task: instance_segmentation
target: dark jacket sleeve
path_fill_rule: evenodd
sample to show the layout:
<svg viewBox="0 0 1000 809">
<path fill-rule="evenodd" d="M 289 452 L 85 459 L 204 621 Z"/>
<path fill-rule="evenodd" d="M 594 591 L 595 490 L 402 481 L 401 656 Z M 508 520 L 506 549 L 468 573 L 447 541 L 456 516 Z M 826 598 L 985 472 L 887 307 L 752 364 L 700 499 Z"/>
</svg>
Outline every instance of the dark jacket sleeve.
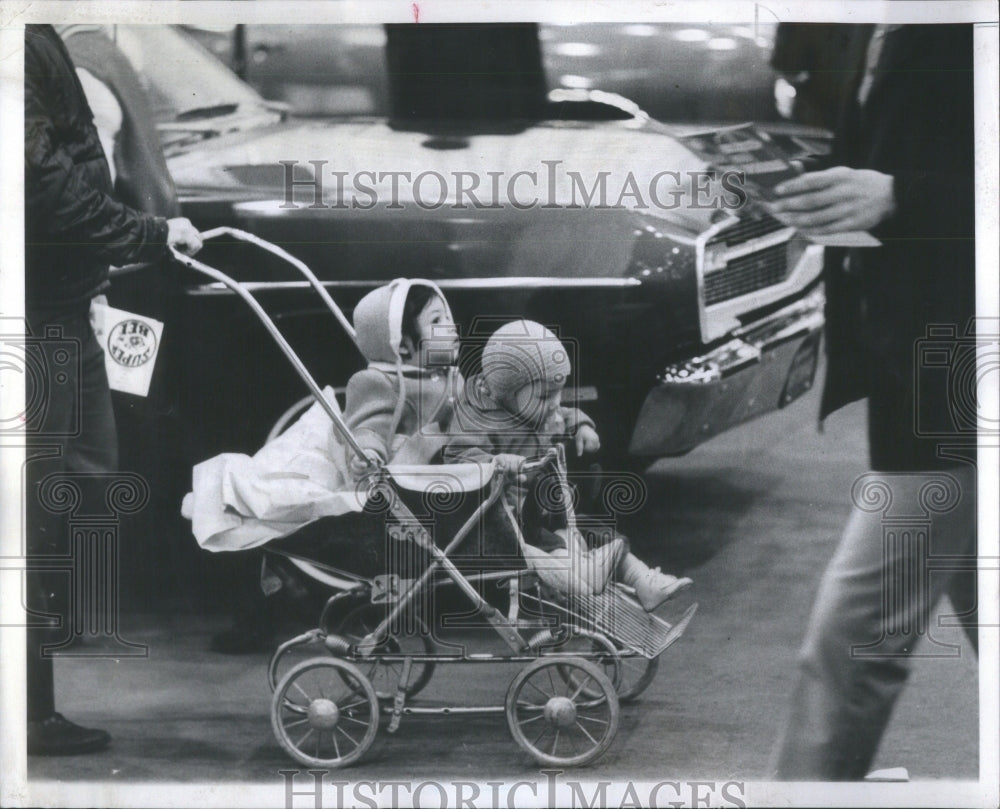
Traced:
<svg viewBox="0 0 1000 809">
<path fill-rule="evenodd" d="M 929 76 L 910 79 L 910 93 L 894 111 L 896 120 L 903 119 L 906 130 L 896 140 L 905 159 L 897 160 L 892 170 L 897 213 L 887 232 L 894 236 L 925 239 L 957 239 L 971 242 L 975 234 L 975 96 L 972 25 L 909 26 L 896 34 L 902 48 L 906 43 L 934 69 L 923 71 Z M 927 106 L 914 110 L 913 98 L 918 98 Z M 925 66 L 915 57 L 913 62 L 917 68 Z M 928 50 L 932 56 L 922 56 Z M 909 118 L 902 117 L 911 110 Z"/>
<path fill-rule="evenodd" d="M 55 137 L 54 125 L 42 102 L 47 89 L 40 86 L 37 71 L 26 71 L 25 104 L 25 128 L 26 216 L 45 230 L 48 235 L 62 242 L 76 242 L 82 250 L 110 263 L 119 265 L 157 260 L 166 254 L 167 221 L 163 218 L 145 215 L 120 203 L 89 181 L 86 167 L 75 163 Z"/>
<path fill-rule="evenodd" d="M 975 214 L 974 207 L 974 176 L 970 173 L 923 170 L 898 170 L 894 176 L 894 196 L 897 208 L 895 216 L 876 231 L 877 235 L 911 238 L 958 238 L 971 239 L 974 235 Z"/>
<path fill-rule="evenodd" d="M 777 27 L 770 62 L 771 67 L 776 71 L 787 74 L 792 74 L 813 70 L 816 59 L 816 38 L 812 31 L 823 26 L 814 24 L 792 23 L 780 23 Z"/>
</svg>

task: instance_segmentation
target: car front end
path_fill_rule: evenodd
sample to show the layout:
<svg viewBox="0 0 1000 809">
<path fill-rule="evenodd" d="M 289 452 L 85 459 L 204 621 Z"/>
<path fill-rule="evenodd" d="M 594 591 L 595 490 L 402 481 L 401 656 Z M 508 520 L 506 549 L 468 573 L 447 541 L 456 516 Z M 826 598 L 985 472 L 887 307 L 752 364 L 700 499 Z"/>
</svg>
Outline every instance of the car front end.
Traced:
<svg viewBox="0 0 1000 809">
<path fill-rule="evenodd" d="M 456 43 L 445 59 L 464 61 L 471 36 L 518 53 L 520 69 L 483 89 L 504 101 L 482 108 L 475 93 L 451 87 L 461 119 L 440 115 L 442 88 L 418 84 L 443 66 L 418 72 L 407 60 L 425 60 L 427 51 L 411 40 L 415 26 L 389 26 L 390 94 L 398 107 L 389 115 L 287 121 L 242 95 L 236 108 L 220 102 L 229 73 L 218 90 L 164 123 L 170 140 L 169 163 L 187 215 L 201 228 L 233 225 L 276 243 L 306 262 L 347 311 L 371 288 L 399 276 L 432 278 L 444 290 L 463 329 L 463 371 L 472 372 L 484 337 L 507 318 L 529 317 L 554 327 L 574 353 L 574 374 L 564 400 L 584 407 L 597 421 L 605 447 L 647 459 L 682 453 L 721 431 L 791 402 L 812 384 L 822 322 L 821 249 L 767 215 L 741 191 L 739 178 L 723 178 L 679 141 L 693 127 L 663 125 L 620 96 L 595 90 L 546 89 L 536 29 L 522 25 L 432 31 L 436 45 Z M 184 284 L 184 317 L 188 327 L 190 377 L 219 379 L 253 408 L 224 427 L 212 418 L 198 442 L 215 451 L 262 436 L 290 397 L 279 388 L 264 390 L 230 359 L 239 351 L 267 367 L 279 361 L 226 288 L 191 277 Z M 302 280 L 274 274 L 268 265 L 223 242 L 206 248 L 204 260 L 243 279 L 298 340 L 303 359 L 326 380 L 342 383 L 362 363 L 343 336 L 330 329 Z M 786 147 L 804 154 L 817 147 L 809 132 L 786 129 Z M 212 409 L 214 391 L 190 394 L 187 409 L 203 415 Z M 296 386 L 290 374 L 277 370 L 272 378 Z M 155 81 L 179 81 L 168 73 Z"/>
</svg>

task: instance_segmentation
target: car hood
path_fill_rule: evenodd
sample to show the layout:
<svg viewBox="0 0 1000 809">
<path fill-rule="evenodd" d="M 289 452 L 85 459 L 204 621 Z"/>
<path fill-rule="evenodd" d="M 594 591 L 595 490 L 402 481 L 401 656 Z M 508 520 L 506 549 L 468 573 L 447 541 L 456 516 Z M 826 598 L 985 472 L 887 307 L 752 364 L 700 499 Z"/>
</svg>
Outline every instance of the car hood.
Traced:
<svg viewBox="0 0 1000 809">
<path fill-rule="evenodd" d="M 717 217 L 717 209 L 692 206 L 692 184 L 706 164 L 659 127 L 638 121 L 584 122 L 541 122 L 513 134 L 467 134 L 448 136 L 394 130 L 382 119 L 341 122 L 296 122 L 252 130 L 205 141 L 195 150 L 171 158 L 169 166 L 183 197 L 230 197 L 235 201 L 254 201 L 261 214 L 271 209 L 275 215 L 361 216 L 384 212 L 438 219 L 471 216 L 522 217 L 533 211 L 590 208 L 606 216 L 649 217 L 656 225 L 690 235 L 704 231 Z M 331 208 L 313 208 L 315 176 L 321 175 L 323 204 Z M 295 187 L 286 189 L 286 173 L 294 171 Z"/>
</svg>

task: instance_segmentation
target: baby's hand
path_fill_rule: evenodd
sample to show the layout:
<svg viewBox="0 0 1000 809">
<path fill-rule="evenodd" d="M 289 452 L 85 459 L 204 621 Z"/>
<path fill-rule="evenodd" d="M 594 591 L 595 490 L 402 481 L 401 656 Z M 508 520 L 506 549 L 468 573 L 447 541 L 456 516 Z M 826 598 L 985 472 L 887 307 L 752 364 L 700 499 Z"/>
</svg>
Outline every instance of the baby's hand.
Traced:
<svg viewBox="0 0 1000 809">
<path fill-rule="evenodd" d="M 499 469 L 503 470 L 509 480 L 518 484 L 522 484 L 526 482 L 526 476 L 522 469 L 526 460 L 524 456 L 507 453 L 502 453 L 494 456 L 494 461 Z"/>
<path fill-rule="evenodd" d="M 349 464 L 349 469 L 352 476 L 355 480 L 361 479 L 371 468 L 364 458 L 353 454 Z M 380 465 L 382 461 L 381 455 L 375 449 L 366 449 L 365 454 L 370 461 Z"/>
<path fill-rule="evenodd" d="M 589 425 L 583 424 L 578 427 L 574 436 L 577 454 L 578 457 L 585 453 L 592 453 L 597 452 L 600 448 L 600 439 L 595 429 Z"/>
</svg>

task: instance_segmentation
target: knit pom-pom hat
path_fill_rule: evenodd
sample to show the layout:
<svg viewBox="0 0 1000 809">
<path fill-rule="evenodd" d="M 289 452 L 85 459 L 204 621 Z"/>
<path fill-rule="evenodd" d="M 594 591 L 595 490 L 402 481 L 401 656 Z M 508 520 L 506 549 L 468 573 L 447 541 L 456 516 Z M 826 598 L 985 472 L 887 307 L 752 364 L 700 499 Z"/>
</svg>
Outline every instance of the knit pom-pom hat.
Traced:
<svg viewBox="0 0 1000 809">
<path fill-rule="evenodd" d="M 503 325 L 489 339 L 482 353 L 482 380 L 490 393 L 498 402 L 505 403 L 521 388 L 529 384 L 542 385 L 547 389 L 565 385 L 571 370 L 568 353 L 559 338 L 551 331 L 537 322 L 522 319 Z"/>
</svg>

